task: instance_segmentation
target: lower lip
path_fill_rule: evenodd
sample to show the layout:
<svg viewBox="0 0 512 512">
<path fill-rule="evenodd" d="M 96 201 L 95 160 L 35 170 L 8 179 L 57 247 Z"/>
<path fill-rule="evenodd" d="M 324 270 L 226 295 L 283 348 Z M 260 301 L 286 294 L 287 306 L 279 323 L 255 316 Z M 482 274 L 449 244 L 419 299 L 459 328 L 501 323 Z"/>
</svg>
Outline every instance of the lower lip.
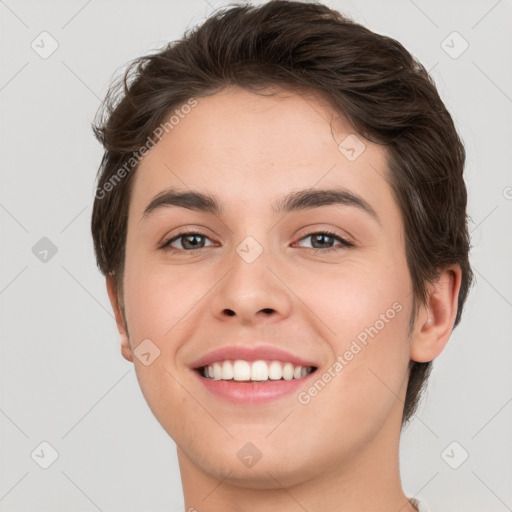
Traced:
<svg viewBox="0 0 512 512">
<path fill-rule="evenodd" d="M 208 391 L 229 402 L 239 405 L 255 405 L 264 404 L 296 392 L 302 387 L 307 384 L 316 371 L 312 372 L 306 376 L 299 379 L 283 380 L 271 380 L 260 382 L 244 382 L 220 380 L 216 380 L 203 377 L 196 369 L 194 372 Z"/>
</svg>

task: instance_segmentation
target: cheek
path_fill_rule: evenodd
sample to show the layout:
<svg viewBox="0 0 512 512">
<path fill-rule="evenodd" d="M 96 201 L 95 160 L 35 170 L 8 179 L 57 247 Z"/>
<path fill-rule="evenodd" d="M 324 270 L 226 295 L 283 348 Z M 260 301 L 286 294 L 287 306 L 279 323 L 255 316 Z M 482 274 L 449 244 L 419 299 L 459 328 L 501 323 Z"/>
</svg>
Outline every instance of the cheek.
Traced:
<svg viewBox="0 0 512 512">
<path fill-rule="evenodd" d="M 150 267 L 132 257 L 131 261 L 126 261 L 125 276 L 125 292 L 126 314 L 129 325 L 131 346 L 134 352 L 134 365 L 141 390 L 147 403 L 155 417 L 173 437 L 183 430 L 183 417 L 175 411 L 191 409 L 193 404 L 186 404 L 191 400 L 180 384 L 183 376 L 176 372 L 176 357 L 181 346 L 187 343 L 193 333 L 187 315 L 193 314 L 194 308 L 206 292 L 206 285 L 195 282 L 185 270 Z M 143 352 L 149 352 L 149 364 L 145 364 L 142 357 L 138 357 L 143 351 L 138 349 L 139 345 L 149 347 Z"/>
<path fill-rule="evenodd" d="M 340 456 L 368 443 L 384 425 L 393 410 L 402 409 L 407 376 L 409 359 L 406 335 L 408 323 L 407 310 L 398 303 L 384 301 L 381 308 L 360 296 L 361 309 L 358 318 L 340 312 L 336 329 L 337 335 L 331 338 L 331 345 L 334 353 L 332 363 L 318 375 L 312 386 L 304 391 L 299 402 L 305 405 L 303 425 L 314 432 L 321 424 L 326 436 L 336 439 L 334 451 Z"/>
<path fill-rule="evenodd" d="M 388 325 L 400 323 L 406 315 L 400 310 L 406 310 L 410 288 L 405 271 L 400 275 L 377 263 L 367 264 L 360 262 L 354 262 L 323 272 L 315 272 L 301 271 L 300 276 L 288 275 L 288 284 L 304 302 L 324 323 L 334 337 L 336 348 L 342 349 L 346 342 L 376 323 L 380 331 L 386 325 L 386 331 L 390 330 Z"/>
<path fill-rule="evenodd" d="M 409 353 L 407 335 L 408 318 L 405 309 L 397 300 L 376 311 L 374 317 L 369 316 L 357 326 L 352 325 L 352 332 L 337 338 L 336 347 L 337 359 L 341 365 L 337 367 L 342 378 L 339 383 L 343 389 L 343 393 L 349 393 L 359 397 L 365 395 L 365 402 L 373 402 L 387 397 L 393 401 L 396 395 L 400 393 L 409 360 Z"/>
<path fill-rule="evenodd" d="M 332 363 L 319 386 L 325 385 L 326 391 L 319 394 L 318 411 L 330 404 L 338 404 L 341 408 L 329 409 L 343 423 L 349 422 L 379 425 L 379 419 L 383 421 L 403 390 L 407 376 L 409 356 L 408 332 L 411 296 L 406 271 L 402 274 L 393 273 L 383 267 L 375 267 L 373 272 L 349 272 L 335 280 L 317 279 L 315 288 L 307 294 L 309 304 L 322 319 L 332 332 L 325 337 L 329 340 L 332 353 Z M 350 421 L 345 415 L 348 410 L 351 415 Z"/>
<path fill-rule="evenodd" d="M 140 339 L 151 338 L 162 340 L 170 340 L 175 337 L 174 333 L 181 328 L 181 323 L 186 323 L 187 316 L 207 293 L 209 288 L 207 276 L 202 276 L 200 272 L 191 273 L 190 269 L 184 266 L 171 268 L 164 266 L 149 266 L 143 262 L 137 263 L 134 259 L 129 265 L 127 261 L 125 276 L 125 291 L 126 311 L 130 326 L 133 342 L 137 343 Z M 166 342 L 165 350 L 169 348 Z"/>
</svg>

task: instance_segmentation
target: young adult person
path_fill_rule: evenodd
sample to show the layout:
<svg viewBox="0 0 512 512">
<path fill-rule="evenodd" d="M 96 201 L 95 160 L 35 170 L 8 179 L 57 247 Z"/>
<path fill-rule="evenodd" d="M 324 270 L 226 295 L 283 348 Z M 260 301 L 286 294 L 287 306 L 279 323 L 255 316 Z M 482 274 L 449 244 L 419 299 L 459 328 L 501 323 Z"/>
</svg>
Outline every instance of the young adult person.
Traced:
<svg viewBox="0 0 512 512">
<path fill-rule="evenodd" d="M 465 152 L 451 118 L 425 68 L 397 41 L 373 32 L 322 4 L 274 0 L 259 6 L 233 6 L 215 11 L 205 22 L 158 52 L 137 59 L 109 94 L 94 129 L 105 150 L 99 174 L 91 226 L 98 265 L 104 276 L 121 338 L 121 355 L 134 364 L 140 386 L 153 414 L 176 443 L 186 509 L 211 512 L 295 510 L 409 512 L 428 508 L 402 491 L 398 455 L 401 429 L 414 413 L 434 359 L 440 355 L 458 321 L 472 280 L 463 175 Z"/>
</svg>

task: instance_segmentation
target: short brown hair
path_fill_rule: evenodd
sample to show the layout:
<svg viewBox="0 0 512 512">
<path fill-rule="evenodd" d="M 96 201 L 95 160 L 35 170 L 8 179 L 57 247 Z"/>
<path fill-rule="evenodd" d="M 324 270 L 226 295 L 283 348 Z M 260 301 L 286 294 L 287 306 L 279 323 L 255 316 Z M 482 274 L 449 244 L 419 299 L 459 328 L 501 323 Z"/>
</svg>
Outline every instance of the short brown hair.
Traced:
<svg viewBox="0 0 512 512">
<path fill-rule="evenodd" d="M 425 68 L 397 40 L 375 33 L 320 3 L 273 0 L 260 6 L 230 5 L 216 11 L 201 25 L 186 31 L 183 38 L 152 54 L 138 58 L 130 64 L 122 78 L 112 85 L 93 125 L 94 133 L 105 149 L 98 175 L 98 187 L 93 209 L 91 227 L 98 267 L 104 275 L 113 274 L 121 304 L 123 300 L 123 279 L 128 210 L 136 164 L 132 157 L 146 142 L 171 111 L 191 98 L 215 94 L 230 84 L 256 92 L 275 86 L 292 90 L 311 90 L 321 94 L 352 124 L 357 132 L 370 141 L 385 146 L 388 155 L 389 181 L 403 218 L 407 261 L 412 282 L 415 308 L 427 298 L 426 283 L 436 279 L 439 271 L 451 264 L 461 265 L 462 279 L 454 328 L 458 324 L 473 276 L 468 257 L 470 247 L 466 212 L 467 194 L 463 177 L 465 150 L 450 116 Z M 411 362 L 402 425 L 414 414 L 432 363 Z M 107 187 L 118 171 L 129 164 L 127 173 L 115 186 Z"/>
</svg>

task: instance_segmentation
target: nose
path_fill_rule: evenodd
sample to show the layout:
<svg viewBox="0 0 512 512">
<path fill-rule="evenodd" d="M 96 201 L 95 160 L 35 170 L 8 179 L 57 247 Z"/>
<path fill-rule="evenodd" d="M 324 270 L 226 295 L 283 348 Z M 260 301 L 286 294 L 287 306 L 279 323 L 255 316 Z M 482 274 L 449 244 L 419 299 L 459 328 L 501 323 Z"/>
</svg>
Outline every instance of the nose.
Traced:
<svg viewBox="0 0 512 512">
<path fill-rule="evenodd" d="M 265 250 L 253 260 L 245 257 L 244 252 L 235 252 L 230 261 L 229 271 L 216 287 L 216 291 L 211 301 L 212 314 L 219 320 L 233 322 L 242 325 L 249 325 L 261 322 L 278 321 L 290 315 L 292 304 L 292 293 L 282 276 L 275 258 L 273 258 Z"/>
</svg>

